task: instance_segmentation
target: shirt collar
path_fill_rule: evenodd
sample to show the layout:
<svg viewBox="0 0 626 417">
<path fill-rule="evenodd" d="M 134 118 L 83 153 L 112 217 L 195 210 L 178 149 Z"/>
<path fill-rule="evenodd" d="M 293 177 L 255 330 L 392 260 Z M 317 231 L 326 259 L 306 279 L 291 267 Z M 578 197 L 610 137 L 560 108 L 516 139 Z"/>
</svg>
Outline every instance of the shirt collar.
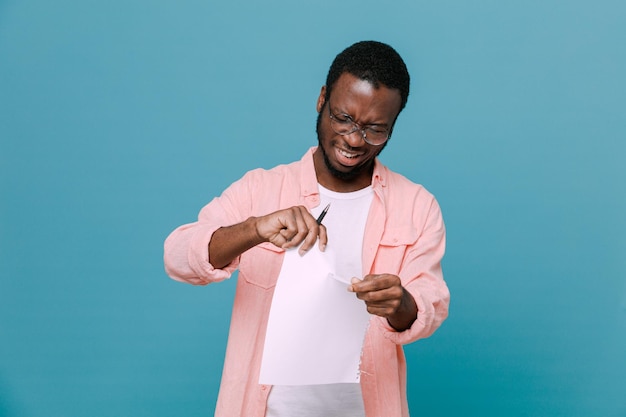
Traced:
<svg viewBox="0 0 626 417">
<path fill-rule="evenodd" d="M 301 193 L 303 197 L 319 194 L 317 178 L 315 172 L 313 160 L 313 154 L 317 147 L 311 147 L 305 154 L 301 159 L 303 166 L 302 174 L 301 179 Z"/>
</svg>

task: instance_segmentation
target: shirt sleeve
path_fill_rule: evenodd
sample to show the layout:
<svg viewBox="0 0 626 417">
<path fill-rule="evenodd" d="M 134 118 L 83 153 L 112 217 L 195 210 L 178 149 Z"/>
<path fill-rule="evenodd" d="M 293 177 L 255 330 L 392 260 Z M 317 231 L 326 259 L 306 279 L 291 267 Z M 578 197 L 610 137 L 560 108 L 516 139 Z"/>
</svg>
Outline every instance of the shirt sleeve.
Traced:
<svg viewBox="0 0 626 417">
<path fill-rule="evenodd" d="M 445 228 L 440 208 L 436 200 L 432 198 L 422 230 L 416 242 L 407 248 L 407 252 L 399 275 L 405 288 L 415 299 L 418 310 L 417 319 L 409 329 L 398 333 L 390 326 L 385 318 L 378 317 L 377 321 L 386 338 L 397 344 L 406 344 L 432 335 L 447 317 L 450 299 L 449 290 L 444 280 L 441 265 L 441 260 L 445 251 Z"/>
<path fill-rule="evenodd" d="M 196 285 L 204 285 L 229 278 L 239 265 L 239 257 L 221 269 L 214 268 L 210 263 L 208 248 L 213 233 L 219 228 L 239 223 L 250 217 L 250 202 L 254 197 L 250 195 L 251 185 L 251 176 L 249 172 L 248 174 L 225 190 L 221 196 L 214 199 L 201 210 L 196 222 L 183 225 L 174 230 L 166 239 L 164 245 L 164 259 L 165 271 L 172 279 Z"/>
</svg>

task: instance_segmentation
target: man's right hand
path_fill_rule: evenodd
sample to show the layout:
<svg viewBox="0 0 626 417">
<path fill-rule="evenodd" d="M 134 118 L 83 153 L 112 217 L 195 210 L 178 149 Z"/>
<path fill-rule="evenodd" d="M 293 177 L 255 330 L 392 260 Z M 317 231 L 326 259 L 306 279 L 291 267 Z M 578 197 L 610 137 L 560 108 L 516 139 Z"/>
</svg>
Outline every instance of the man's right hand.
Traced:
<svg viewBox="0 0 626 417">
<path fill-rule="evenodd" d="M 310 250 L 319 238 L 319 249 L 324 252 L 327 242 L 327 232 L 325 226 L 317 224 L 316 220 L 304 206 L 296 206 L 289 208 L 258 217 L 252 217 L 241 223 L 221 228 L 215 231 L 209 244 L 209 262 L 216 268 L 223 268 L 244 252 L 262 242 L 269 242 L 278 247 L 286 249 L 296 247 L 301 244 L 299 251 L 301 255 Z"/>
<path fill-rule="evenodd" d="M 307 208 L 303 206 L 297 206 L 282 210 L 260 217 L 256 218 L 256 230 L 259 237 L 264 241 L 268 241 L 278 247 L 286 249 L 296 247 L 301 244 L 298 253 L 303 254 L 313 247 L 319 237 L 319 247 L 321 251 L 324 251 L 327 241 L 327 237 L 326 228 L 322 225 L 318 225 L 315 218 L 311 215 Z"/>
</svg>

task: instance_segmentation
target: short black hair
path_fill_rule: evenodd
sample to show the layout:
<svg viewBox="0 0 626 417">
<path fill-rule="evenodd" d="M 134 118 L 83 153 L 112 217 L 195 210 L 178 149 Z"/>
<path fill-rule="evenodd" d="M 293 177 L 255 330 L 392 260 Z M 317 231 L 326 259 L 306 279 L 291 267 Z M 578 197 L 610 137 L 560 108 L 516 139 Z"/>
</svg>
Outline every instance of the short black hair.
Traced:
<svg viewBox="0 0 626 417">
<path fill-rule="evenodd" d="M 389 45 L 375 41 L 361 41 L 350 46 L 337 55 L 330 67 L 326 81 L 326 92 L 325 101 L 329 100 L 332 89 L 335 83 L 343 73 L 349 73 L 361 79 L 369 82 L 377 89 L 381 84 L 388 88 L 396 89 L 400 92 L 401 100 L 400 111 L 404 108 L 408 99 L 410 83 L 410 77 L 406 66 L 400 55 Z"/>
</svg>

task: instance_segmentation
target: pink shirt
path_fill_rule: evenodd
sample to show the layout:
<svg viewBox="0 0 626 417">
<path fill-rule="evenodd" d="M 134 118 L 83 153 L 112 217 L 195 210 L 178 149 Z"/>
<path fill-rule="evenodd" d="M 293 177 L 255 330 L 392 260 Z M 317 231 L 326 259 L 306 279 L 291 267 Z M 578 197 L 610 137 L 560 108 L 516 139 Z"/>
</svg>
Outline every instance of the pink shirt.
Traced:
<svg viewBox="0 0 626 417">
<path fill-rule="evenodd" d="M 173 279 L 197 285 L 204 285 L 226 279 L 239 267 L 239 272 L 223 374 L 215 413 L 215 417 L 263 417 L 270 386 L 260 385 L 258 381 L 266 328 L 274 287 L 281 267 L 283 250 L 269 243 L 263 243 L 247 251 L 223 269 L 215 269 L 208 261 L 208 245 L 214 231 L 221 227 L 241 222 L 252 216 L 258 216 L 296 205 L 314 208 L 320 201 L 312 154 L 316 148 L 311 148 L 300 161 L 266 170 L 259 169 L 250 171 L 202 209 L 197 222 L 181 226 L 172 232 L 165 242 L 165 270 Z M 430 336 L 448 316 L 449 292 L 443 279 L 440 261 L 445 251 L 445 229 L 439 207 L 433 196 L 424 188 L 391 171 L 376 160 L 372 181 L 374 196 L 365 231 L 363 249 L 363 275 L 389 273 L 399 275 L 403 285 L 414 297 L 418 307 L 418 317 L 410 329 L 402 332 L 395 332 L 382 317 L 373 316 L 364 342 L 361 366 L 361 385 L 367 417 L 409 417 L 406 393 L 406 365 L 402 345 Z"/>
</svg>

